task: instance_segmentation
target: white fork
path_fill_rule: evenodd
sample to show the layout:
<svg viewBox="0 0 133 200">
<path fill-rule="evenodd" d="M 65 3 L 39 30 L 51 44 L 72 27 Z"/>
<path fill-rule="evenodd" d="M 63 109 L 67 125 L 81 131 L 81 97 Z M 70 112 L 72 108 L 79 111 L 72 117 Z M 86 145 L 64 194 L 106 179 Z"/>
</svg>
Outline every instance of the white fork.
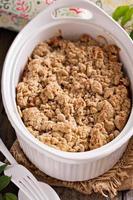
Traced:
<svg viewBox="0 0 133 200">
<path fill-rule="evenodd" d="M 15 165 L 8 166 L 5 171 L 5 175 L 10 176 L 11 176 L 12 180 L 12 182 L 18 186 L 24 193 L 28 195 L 29 193 L 29 198 L 33 200 L 48 200 L 48 199 L 42 190 L 41 191 L 39 184 L 38 186 L 38 181 L 36 179 L 26 168 L 21 165 L 17 164 L 13 164 Z"/>
<path fill-rule="evenodd" d="M 7 159 L 12 165 L 8 166 L 5 171 L 5 175 L 10 176 L 11 176 L 12 182 L 16 185 L 26 194 L 29 199 L 36 200 L 48 200 L 48 198 L 45 193 L 44 193 L 40 187 L 36 178 L 23 166 L 18 164 L 14 158 L 8 150 L 2 140 L 0 138 L 0 150 Z"/>
</svg>

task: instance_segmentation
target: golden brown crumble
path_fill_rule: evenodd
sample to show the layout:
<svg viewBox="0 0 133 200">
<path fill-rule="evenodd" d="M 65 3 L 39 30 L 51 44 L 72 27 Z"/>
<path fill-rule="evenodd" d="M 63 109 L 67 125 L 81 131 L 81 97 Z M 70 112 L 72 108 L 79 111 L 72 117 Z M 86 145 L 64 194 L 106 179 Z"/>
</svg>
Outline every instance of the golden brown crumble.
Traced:
<svg viewBox="0 0 133 200">
<path fill-rule="evenodd" d="M 119 59 L 119 53 L 120 49 L 114 45 L 102 45 L 97 41 L 88 35 L 82 35 L 78 41 L 74 42 L 66 40 L 61 37 L 55 37 L 45 42 L 40 43 L 34 50 L 27 63 L 21 82 L 18 83 L 17 88 L 17 103 L 19 111 L 24 123 L 29 131 L 38 139 L 42 142 L 57 149 L 72 152 L 81 152 L 91 150 L 102 146 L 114 139 L 124 127 L 129 117 L 131 106 L 131 100 L 129 96 L 129 81 L 122 69 L 122 64 Z"/>
</svg>

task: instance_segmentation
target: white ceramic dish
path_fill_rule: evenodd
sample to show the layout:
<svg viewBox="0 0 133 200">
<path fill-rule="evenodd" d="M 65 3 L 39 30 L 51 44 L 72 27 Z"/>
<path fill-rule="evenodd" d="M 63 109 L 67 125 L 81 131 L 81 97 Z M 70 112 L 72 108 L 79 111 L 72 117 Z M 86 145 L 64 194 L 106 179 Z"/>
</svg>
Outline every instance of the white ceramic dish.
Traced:
<svg viewBox="0 0 133 200">
<path fill-rule="evenodd" d="M 33 163 L 41 170 L 47 174 L 58 179 L 69 181 L 81 181 L 91 179 L 102 174 L 111 168 L 119 159 L 123 153 L 133 132 L 133 126 L 132 124 L 133 114 L 132 110 L 128 122 L 120 135 L 111 142 L 98 149 L 87 152 L 79 153 L 72 153 L 60 151 L 43 144 L 33 137 L 28 131 L 24 125 L 19 115 L 16 107 L 15 94 L 16 93 L 15 89 L 28 58 L 34 48 L 39 42 L 47 39 L 57 34 L 61 29 L 63 37 L 74 39 L 78 38 L 80 34 L 87 33 L 93 36 L 101 35 L 105 36 L 109 43 L 112 42 L 117 44 L 121 49 L 120 55 L 125 67 L 125 69 L 131 81 L 131 89 L 133 92 L 133 58 L 132 54 L 133 50 L 133 43 L 126 32 L 102 10 L 88 0 L 59 0 L 41 13 L 35 18 L 18 34 L 9 51 L 5 61 L 2 79 L 2 92 L 3 102 L 9 119 L 16 132 L 20 144 L 24 152 L 30 160 Z M 73 6 L 84 8 L 90 12 L 88 20 L 76 18 L 62 18 L 60 19 L 53 17 L 52 13 L 55 9 L 63 7 L 68 7 Z"/>
</svg>

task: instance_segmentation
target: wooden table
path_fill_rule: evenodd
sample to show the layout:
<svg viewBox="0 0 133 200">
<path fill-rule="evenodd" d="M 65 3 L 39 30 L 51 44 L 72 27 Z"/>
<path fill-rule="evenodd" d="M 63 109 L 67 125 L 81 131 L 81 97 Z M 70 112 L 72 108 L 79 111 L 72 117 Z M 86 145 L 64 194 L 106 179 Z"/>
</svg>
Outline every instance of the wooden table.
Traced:
<svg viewBox="0 0 133 200">
<path fill-rule="evenodd" d="M 10 122 L 8 120 L 4 110 L 2 102 L 1 95 L 0 96 L 0 136 L 8 148 L 9 148 L 9 150 L 16 138 L 14 130 L 11 126 Z M 17 33 L 11 31 L 3 30 L 5 29 L 0 29 L 0 79 L 4 60 L 7 52 L 12 42 L 17 34 Z M 70 200 L 68 199 L 75 200 L 104 200 L 106 199 L 100 196 L 101 195 L 96 195 L 94 194 L 90 196 L 79 194 L 79 193 L 69 189 L 63 188 L 54 187 L 54 188 L 57 192 L 62 200 Z M 133 200 L 133 191 L 124 191 L 126 192 L 122 192 L 114 199 L 119 200 Z M 8 192 L 10 189 L 10 192 L 14 192 L 17 194 L 18 189 L 12 184 L 11 183 L 9 187 L 8 188 Z M 0 160 L 3 160 L 4 158 L 1 154 L 0 156 Z"/>
</svg>

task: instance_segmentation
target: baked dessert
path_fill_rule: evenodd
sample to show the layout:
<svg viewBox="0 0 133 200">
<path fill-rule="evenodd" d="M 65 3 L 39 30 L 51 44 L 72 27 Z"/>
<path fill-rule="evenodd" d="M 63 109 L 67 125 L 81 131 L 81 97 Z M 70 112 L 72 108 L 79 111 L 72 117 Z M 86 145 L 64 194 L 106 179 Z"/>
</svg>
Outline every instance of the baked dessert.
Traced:
<svg viewBox="0 0 133 200">
<path fill-rule="evenodd" d="M 104 44 L 88 35 L 82 35 L 78 41 L 72 41 L 64 39 L 60 36 L 52 38 L 39 44 L 34 50 L 26 65 L 24 72 L 20 81 L 17 86 L 16 95 L 16 99 L 19 112 L 25 125 L 31 134 L 32 134 L 43 143 L 60 150 L 70 152 L 82 152 L 92 150 L 101 147 L 114 139 L 122 130 L 126 124 L 131 110 L 131 102 L 129 86 L 130 86 L 129 80 L 123 70 L 123 65 L 120 60 L 119 55 L 120 48 L 113 44 Z"/>
</svg>

